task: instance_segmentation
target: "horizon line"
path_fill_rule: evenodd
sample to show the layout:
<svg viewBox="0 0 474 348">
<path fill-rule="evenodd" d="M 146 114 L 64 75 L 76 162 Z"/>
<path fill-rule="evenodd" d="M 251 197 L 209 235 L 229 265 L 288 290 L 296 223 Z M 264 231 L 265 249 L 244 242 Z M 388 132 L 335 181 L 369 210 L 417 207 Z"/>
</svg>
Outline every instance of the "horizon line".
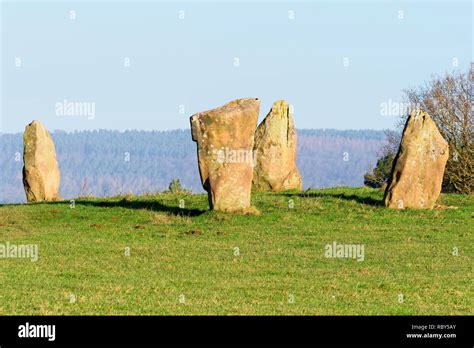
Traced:
<svg viewBox="0 0 474 348">
<path fill-rule="evenodd" d="M 69 134 L 73 133 L 88 132 L 95 132 L 102 131 L 123 133 L 130 132 L 150 132 L 148 133 L 157 132 L 162 132 L 185 131 L 191 131 L 191 128 L 179 128 L 159 130 L 133 129 L 127 129 L 123 130 L 117 129 L 112 129 L 99 128 L 95 129 L 81 129 L 71 130 L 55 129 L 51 131 L 47 130 L 51 133 L 56 133 L 56 132 Z M 379 129 L 375 129 L 363 128 L 359 129 L 349 128 L 344 129 L 334 128 L 294 128 L 298 131 L 337 131 L 342 132 L 346 131 L 367 132 L 367 131 L 374 132 L 384 132 L 388 130 L 394 130 L 389 128 Z M 13 132 L 1 132 L 0 130 L 0 135 L 14 135 L 23 134 L 23 131 Z"/>
</svg>

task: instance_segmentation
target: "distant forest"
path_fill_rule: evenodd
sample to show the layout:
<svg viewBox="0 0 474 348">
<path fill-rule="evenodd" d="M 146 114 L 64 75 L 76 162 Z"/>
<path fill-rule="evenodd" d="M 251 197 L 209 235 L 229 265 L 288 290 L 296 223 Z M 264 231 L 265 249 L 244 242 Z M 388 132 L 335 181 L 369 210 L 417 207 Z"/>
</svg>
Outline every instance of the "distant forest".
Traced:
<svg viewBox="0 0 474 348">
<path fill-rule="evenodd" d="M 199 176 L 196 145 L 191 139 L 190 130 L 156 131 L 124 131 L 99 130 L 71 132 L 57 131 L 52 134 L 55 143 L 61 175 L 61 194 L 65 199 L 88 195 L 99 196 L 109 196 L 128 193 L 141 194 L 148 192 L 160 192 L 166 190 L 172 179 L 179 178 L 184 187 L 195 192 L 203 192 Z M 305 189 L 338 186 L 362 186 L 365 172 L 375 165 L 381 148 L 385 143 L 384 131 L 364 130 L 330 130 L 316 129 L 314 130 L 298 130 L 297 160 Z M 0 203 L 17 203 L 26 201 L 22 183 L 22 163 L 23 143 L 22 134 L 0 134 Z"/>
</svg>

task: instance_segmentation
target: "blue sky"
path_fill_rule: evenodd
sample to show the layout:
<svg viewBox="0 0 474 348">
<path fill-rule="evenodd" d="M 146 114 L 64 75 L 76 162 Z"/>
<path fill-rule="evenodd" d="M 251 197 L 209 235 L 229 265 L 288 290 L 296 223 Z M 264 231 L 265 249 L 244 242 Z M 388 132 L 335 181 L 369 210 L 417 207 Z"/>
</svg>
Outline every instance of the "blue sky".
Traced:
<svg viewBox="0 0 474 348">
<path fill-rule="evenodd" d="M 189 118 L 192 114 L 219 106 L 231 100 L 246 97 L 261 98 L 260 120 L 264 117 L 275 100 L 284 99 L 293 105 L 296 128 L 377 129 L 393 128 L 397 117 L 381 115 L 381 103 L 402 101 L 402 89 L 422 84 L 433 74 L 467 70 L 472 59 L 472 1 L 251 1 L 240 2 L 218 1 L 169 2 L 161 1 L 133 2 L 122 1 L 52 2 L 1 2 L 1 98 L 0 133 L 20 132 L 32 119 L 40 119 L 50 130 L 113 129 L 121 130 L 132 129 L 157 130 L 189 128 Z M 56 106 L 64 101 L 94 104 L 94 117 L 58 115 Z"/>
</svg>

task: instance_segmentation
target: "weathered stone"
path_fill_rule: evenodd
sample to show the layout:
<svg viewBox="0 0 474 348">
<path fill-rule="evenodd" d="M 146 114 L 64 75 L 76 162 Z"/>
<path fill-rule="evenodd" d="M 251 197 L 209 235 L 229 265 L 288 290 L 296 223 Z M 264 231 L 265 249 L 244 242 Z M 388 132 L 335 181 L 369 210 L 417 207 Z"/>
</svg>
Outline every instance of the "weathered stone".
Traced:
<svg viewBox="0 0 474 348">
<path fill-rule="evenodd" d="M 23 182 L 26 195 L 28 202 L 52 201 L 60 199 L 59 193 L 60 177 L 60 173 L 56 157 L 55 147 L 52 139 L 49 133 L 43 125 L 39 121 L 34 121 L 26 126 L 24 134 L 24 153 Z"/>
<path fill-rule="evenodd" d="M 255 136 L 254 152 L 256 156 L 256 165 L 254 169 L 253 182 L 253 191 L 280 191 L 294 189 L 301 190 L 302 183 L 299 171 L 296 164 L 296 133 L 293 121 L 289 111 L 289 106 L 285 101 L 281 100 L 274 103 L 269 113 L 258 127 Z"/>
<path fill-rule="evenodd" d="M 257 98 L 248 98 L 233 101 L 221 107 L 193 115 L 190 120 L 193 140 L 197 142 L 198 154 L 198 161 L 201 179 L 204 188 L 208 193 L 210 209 L 232 212 L 246 212 L 250 207 L 250 198 L 253 169 L 253 155 L 254 135 L 258 117 L 260 102 Z"/>
<path fill-rule="evenodd" d="M 445 166 L 449 155 L 448 144 L 441 135 L 435 123 L 426 112 L 416 110 L 411 113 L 406 122 L 397 156 L 394 160 L 392 171 L 385 193 L 384 201 L 386 206 L 390 208 L 433 208 L 441 190 Z"/>
</svg>

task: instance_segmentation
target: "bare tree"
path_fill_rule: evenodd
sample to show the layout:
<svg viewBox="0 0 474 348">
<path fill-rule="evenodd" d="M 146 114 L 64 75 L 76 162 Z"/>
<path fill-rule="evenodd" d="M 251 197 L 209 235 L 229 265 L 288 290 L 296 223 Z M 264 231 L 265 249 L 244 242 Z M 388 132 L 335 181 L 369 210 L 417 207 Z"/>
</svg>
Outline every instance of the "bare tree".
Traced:
<svg viewBox="0 0 474 348">
<path fill-rule="evenodd" d="M 405 95 L 409 103 L 413 106 L 428 112 L 449 144 L 450 156 L 447 163 L 442 187 L 446 191 L 471 194 L 474 187 L 474 125 L 472 111 L 472 92 L 474 76 L 473 66 L 472 64 L 469 74 L 463 73 L 447 74 L 443 77 L 434 76 L 425 86 L 404 90 Z M 397 147 L 400 140 L 395 136 L 389 140 L 391 148 L 396 143 Z M 408 115 L 403 115 L 400 120 L 398 126 L 402 129 Z"/>
</svg>

